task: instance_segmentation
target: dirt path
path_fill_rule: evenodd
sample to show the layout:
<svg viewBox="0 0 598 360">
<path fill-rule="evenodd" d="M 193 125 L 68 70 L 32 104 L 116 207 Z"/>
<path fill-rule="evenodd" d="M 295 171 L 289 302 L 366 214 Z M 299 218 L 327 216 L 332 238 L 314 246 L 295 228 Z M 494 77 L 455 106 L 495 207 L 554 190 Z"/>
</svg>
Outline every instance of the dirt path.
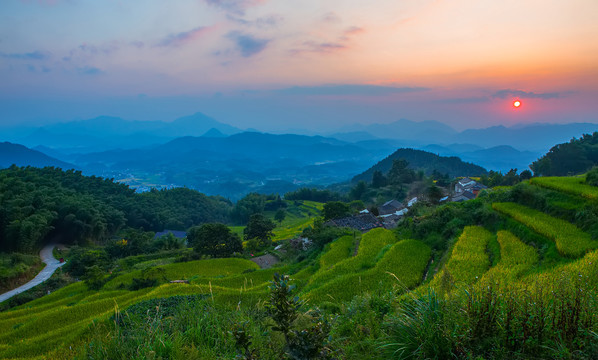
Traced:
<svg viewBox="0 0 598 360">
<path fill-rule="evenodd" d="M 41 259 L 47 266 L 33 279 L 27 283 L 17 288 L 5 293 L 0 295 L 0 302 L 7 300 L 12 297 L 36 286 L 47 280 L 52 276 L 56 269 L 64 265 L 66 263 L 61 263 L 53 257 L 52 250 L 56 245 L 54 244 L 45 246 L 40 252 Z"/>
</svg>

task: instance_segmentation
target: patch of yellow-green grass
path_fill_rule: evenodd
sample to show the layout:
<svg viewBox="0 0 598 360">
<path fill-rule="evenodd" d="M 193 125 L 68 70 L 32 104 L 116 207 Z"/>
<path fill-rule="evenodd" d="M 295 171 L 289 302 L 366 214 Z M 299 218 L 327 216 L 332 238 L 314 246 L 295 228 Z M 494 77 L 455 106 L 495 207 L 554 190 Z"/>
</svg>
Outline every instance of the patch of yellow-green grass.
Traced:
<svg viewBox="0 0 598 360">
<path fill-rule="evenodd" d="M 311 279 L 308 285 L 309 289 L 321 286 L 328 281 L 340 276 L 360 272 L 368 269 L 374 267 L 378 256 L 385 247 L 395 243 L 397 239 L 395 235 L 392 231 L 380 228 L 377 228 L 363 234 L 359 244 L 357 255 L 338 262 L 330 268 L 326 269 L 320 269 Z"/>
<path fill-rule="evenodd" d="M 562 192 L 590 199 L 598 199 L 598 187 L 590 185 L 585 183 L 585 176 L 581 176 L 577 177 L 538 177 L 530 179 L 530 183 L 534 185 Z"/>
<path fill-rule="evenodd" d="M 492 206 L 495 210 L 511 217 L 534 231 L 555 241 L 557 249 L 562 255 L 570 257 L 579 257 L 584 255 L 587 251 L 598 247 L 598 241 L 592 240 L 590 235 L 584 232 L 569 222 L 551 216 L 542 212 L 514 203 L 493 203 Z"/>
<path fill-rule="evenodd" d="M 246 226 L 229 226 L 229 228 L 232 232 L 236 234 L 242 239 L 243 239 L 243 232 Z"/>
<path fill-rule="evenodd" d="M 353 236 L 348 235 L 340 238 L 336 240 L 329 244 L 329 250 L 322 255 L 319 260 L 320 268 L 325 270 L 330 268 L 337 263 L 352 256 L 354 241 Z"/>
<path fill-rule="evenodd" d="M 115 297 L 105 298 L 93 301 L 80 303 L 70 306 L 60 306 L 26 317 L 22 317 L 20 323 L 7 330 L 0 332 L 0 343 L 5 344 L 10 344 L 18 340 L 40 336 L 48 332 L 56 330 L 82 320 L 95 318 L 114 308 L 115 304 L 120 304 L 129 302 L 139 296 L 150 291 L 152 289 L 145 289 L 135 292 L 127 292 Z"/>
<path fill-rule="evenodd" d="M 313 225 L 314 219 L 319 216 L 323 207 L 323 203 L 308 201 L 287 201 L 288 206 L 285 210 L 286 216 L 282 223 L 274 221 L 277 226 L 273 231 L 274 234 L 273 241 L 277 241 L 294 238 L 302 233 L 303 229 Z M 274 220 L 275 211 L 265 213 Z"/>
<path fill-rule="evenodd" d="M 56 301 L 61 301 L 65 298 L 73 297 L 87 292 L 87 285 L 83 282 L 77 282 L 66 286 L 50 294 L 34 300 L 18 307 L 15 310 L 23 308 L 27 308 L 36 306 L 46 304 L 52 303 Z M 0 313 L 0 320 L 4 315 Z"/>
<path fill-rule="evenodd" d="M 169 280 L 187 280 L 196 277 L 215 277 L 219 276 L 223 277 L 238 274 L 244 271 L 253 269 L 257 270 L 260 267 L 255 263 L 249 260 L 236 258 L 220 258 L 170 264 L 158 267 L 165 270 L 165 277 Z M 133 278 L 142 276 L 142 270 L 139 270 L 121 275 L 111 280 L 103 287 L 108 290 L 113 289 L 118 289 L 122 285 L 126 286 L 130 284 Z"/>
<path fill-rule="evenodd" d="M 243 288 L 249 289 L 258 287 L 264 284 L 268 284 L 272 280 L 275 273 L 283 274 L 288 271 L 288 267 L 275 267 L 277 268 L 263 269 L 221 278 L 202 278 L 194 280 L 193 283 L 203 285 L 207 285 L 212 284 L 212 286 L 218 286 L 224 288 L 236 289 Z"/>
<path fill-rule="evenodd" d="M 490 264 L 487 248 L 489 241 L 493 238 L 493 234 L 479 226 L 466 226 L 454 246 L 450 257 L 444 269 L 436 275 L 431 284 L 433 287 L 438 286 L 442 278 L 448 276 L 452 282 L 460 286 L 465 285 L 470 285 L 476 282 L 489 270 Z"/>
<path fill-rule="evenodd" d="M 510 282 L 518 278 L 538 263 L 538 254 L 536 249 L 522 242 L 514 235 L 508 231 L 499 231 L 497 234 L 497 239 L 500 245 L 501 259 L 499 263 L 488 271 L 484 276 L 482 282 L 499 283 Z"/>
<path fill-rule="evenodd" d="M 377 263 L 374 268 L 362 272 L 345 274 L 340 276 L 309 292 L 306 296 L 312 302 L 333 301 L 348 301 L 356 295 L 380 290 L 385 291 L 397 288 L 401 291 L 414 288 L 421 282 L 431 255 L 431 249 L 422 242 L 414 240 L 402 240 L 391 247 Z"/>
</svg>

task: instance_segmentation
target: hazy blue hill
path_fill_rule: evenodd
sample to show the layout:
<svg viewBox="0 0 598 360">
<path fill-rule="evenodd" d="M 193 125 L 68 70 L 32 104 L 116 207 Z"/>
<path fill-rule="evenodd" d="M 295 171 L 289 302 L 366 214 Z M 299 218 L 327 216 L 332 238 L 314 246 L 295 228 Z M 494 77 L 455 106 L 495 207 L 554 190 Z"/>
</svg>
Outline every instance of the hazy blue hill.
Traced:
<svg viewBox="0 0 598 360">
<path fill-rule="evenodd" d="M 508 145 L 523 150 L 527 150 L 544 152 L 551 148 L 555 143 L 561 143 L 567 141 L 573 137 L 578 137 L 585 133 L 591 133 L 598 130 L 598 124 L 584 123 L 573 123 L 569 124 L 533 124 L 529 126 L 522 127 L 520 126 L 507 128 L 503 126 L 498 126 L 482 129 L 470 129 L 462 132 L 452 138 L 454 142 L 468 143 L 478 145 L 487 148 L 503 145 Z"/>
<path fill-rule="evenodd" d="M 218 121 L 202 113 L 199 112 L 192 115 L 179 118 L 169 123 L 161 123 L 164 125 L 159 128 L 160 133 L 166 136 L 174 137 L 187 136 L 201 136 L 213 128 L 226 135 L 229 135 L 241 132 L 241 130 L 232 126 Z"/>
<path fill-rule="evenodd" d="M 360 169 L 370 166 L 377 159 L 382 158 L 368 149 L 332 138 L 289 134 L 277 135 L 254 132 L 246 132 L 224 137 L 200 137 L 188 136 L 175 139 L 164 144 L 144 149 L 116 150 L 80 155 L 75 162 L 91 173 L 110 176 L 110 172 L 121 174 L 132 174 L 144 178 L 157 176 L 163 184 L 173 184 L 192 187 L 208 194 L 217 194 L 236 199 L 251 191 L 266 191 L 270 189 L 282 189 L 289 191 L 297 187 L 294 183 L 303 184 L 324 185 L 345 181 L 355 173 L 355 169 Z"/>
<path fill-rule="evenodd" d="M 18 166 L 25 166 L 42 167 L 51 166 L 64 169 L 71 169 L 76 168 L 76 166 L 56 159 L 38 151 L 30 149 L 22 145 L 6 142 L 2 142 L 0 145 L 0 168 L 7 168 L 14 164 Z"/>
<path fill-rule="evenodd" d="M 443 123 L 436 121 L 426 121 L 418 122 L 402 119 L 386 124 L 354 125 L 343 128 L 344 131 L 364 131 L 378 138 L 406 140 L 409 141 L 416 141 L 421 144 L 438 143 L 445 143 L 453 135 L 457 133 L 453 128 Z"/>
<path fill-rule="evenodd" d="M 493 169 L 504 173 L 508 171 L 512 168 L 516 168 L 520 171 L 528 169 L 529 164 L 538 158 L 541 154 L 536 152 L 528 151 L 521 151 L 507 145 L 503 145 L 471 152 L 464 152 L 459 155 L 463 160 L 479 164 L 487 168 Z"/>
<path fill-rule="evenodd" d="M 173 139 L 184 136 L 201 136 L 211 131 L 214 137 L 218 137 L 216 131 L 221 134 L 228 135 L 240 132 L 237 128 L 217 121 L 201 113 L 197 113 L 193 115 L 179 118 L 171 122 L 155 121 L 136 121 L 126 120 L 118 117 L 102 116 L 90 119 L 52 124 L 36 129 L 20 132 L 21 136 L 11 137 L 30 147 L 41 146 L 72 152 L 86 153 L 103 151 L 118 148 L 130 149 L 165 143 Z M 11 133 L 19 133 L 14 128 Z"/>
<path fill-rule="evenodd" d="M 356 131 L 352 132 L 334 133 L 328 136 L 342 141 L 351 142 L 356 143 L 354 142 L 377 140 L 381 139 L 365 131 Z"/>
<path fill-rule="evenodd" d="M 445 157 L 421 150 L 409 149 L 399 149 L 364 172 L 353 177 L 352 181 L 356 182 L 361 180 L 371 182 L 373 172 L 377 170 L 383 173 L 387 173 L 392 166 L 393 160 L 403 159 L 409 161 L 409 168 L 424 170 L 426 174 L 430 174 L 435 170 L 447 174 L 451 177 L 464 176 L 479 176 L 488 173 L 483 167 L 473 164 L 464 162 L 457 157 Z"/>
<path fill-rule="evenodd" d="M 202 135 L 202 137 L 220 138 L 225 137 L 226 137 L 226 135 L 222 133 L 222 132 L 215 128 L 212 128 Z"/>
<path fill-rule="evenodd" d="M 529 164 L 539 157 L 541 154 L 537 152 L 527 151 L 521 151 L 516 149 L 511 146 L 505 145 L 497 146 L 485 149 L 475 145 L 465 144 L 454 144 L 449 146 L 429 145 L 421 149 L 442 156 L 456 156 L 460 158 L 464 161 L 471 162 L 492 170 L 506 172 L 513 168 L 521 170 L 527 169 Z"/>
</svg>

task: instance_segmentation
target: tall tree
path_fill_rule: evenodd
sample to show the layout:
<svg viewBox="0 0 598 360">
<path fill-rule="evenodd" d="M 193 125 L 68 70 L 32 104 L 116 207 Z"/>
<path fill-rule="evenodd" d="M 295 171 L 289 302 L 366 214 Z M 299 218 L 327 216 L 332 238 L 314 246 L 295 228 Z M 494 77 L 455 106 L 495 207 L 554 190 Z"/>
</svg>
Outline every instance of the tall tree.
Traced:
<svg viewBox="0 0 598 360">
<path fill-rule="evenodd" d="M 226 225 L 218 223 L 210 223 L 190 228 L 187 234 L 188 240 L 196 252 L 202 255 L 209 255 L 215 257 L 227 257 L 232 255 L 233 253 L 242 251 L 242 243 L 240 237 L 229 229 Z"/>
<path fill-rule="evenodd" d="M 247 240 L 257 239 L 259 243 L 260 248 L 266 247 L 271 245 L 271 238 L 273 234 L 272 230 L 275 228 L 275 224 L 271 220 L 267 218 L 262 214 L 253 214 L 250 218 L 248 223 L 244 230 L 244 239 Z"/>
</svg>

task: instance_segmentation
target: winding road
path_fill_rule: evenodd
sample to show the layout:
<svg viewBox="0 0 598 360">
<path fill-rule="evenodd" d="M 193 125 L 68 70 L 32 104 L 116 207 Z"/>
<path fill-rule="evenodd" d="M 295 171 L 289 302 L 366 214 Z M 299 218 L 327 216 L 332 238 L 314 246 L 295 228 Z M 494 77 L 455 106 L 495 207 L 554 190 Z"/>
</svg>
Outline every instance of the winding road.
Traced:
<svg viewBox="0 0 598 360">
<path fill-rule="evenodd" d="M 0 302 L 7 300 L 12 297 L 36 286 L 49 279 L 56 270 L 57 269 L 66 263 L 61 263 L 53 257 L 52 251 L 56 244 L 46 245 L 40 252 L 41 259 L 46 265 L 44 269 L 33 279 L 27 283 L 17 288 L 5 293 L 0 295 Z"/>
</svg>

